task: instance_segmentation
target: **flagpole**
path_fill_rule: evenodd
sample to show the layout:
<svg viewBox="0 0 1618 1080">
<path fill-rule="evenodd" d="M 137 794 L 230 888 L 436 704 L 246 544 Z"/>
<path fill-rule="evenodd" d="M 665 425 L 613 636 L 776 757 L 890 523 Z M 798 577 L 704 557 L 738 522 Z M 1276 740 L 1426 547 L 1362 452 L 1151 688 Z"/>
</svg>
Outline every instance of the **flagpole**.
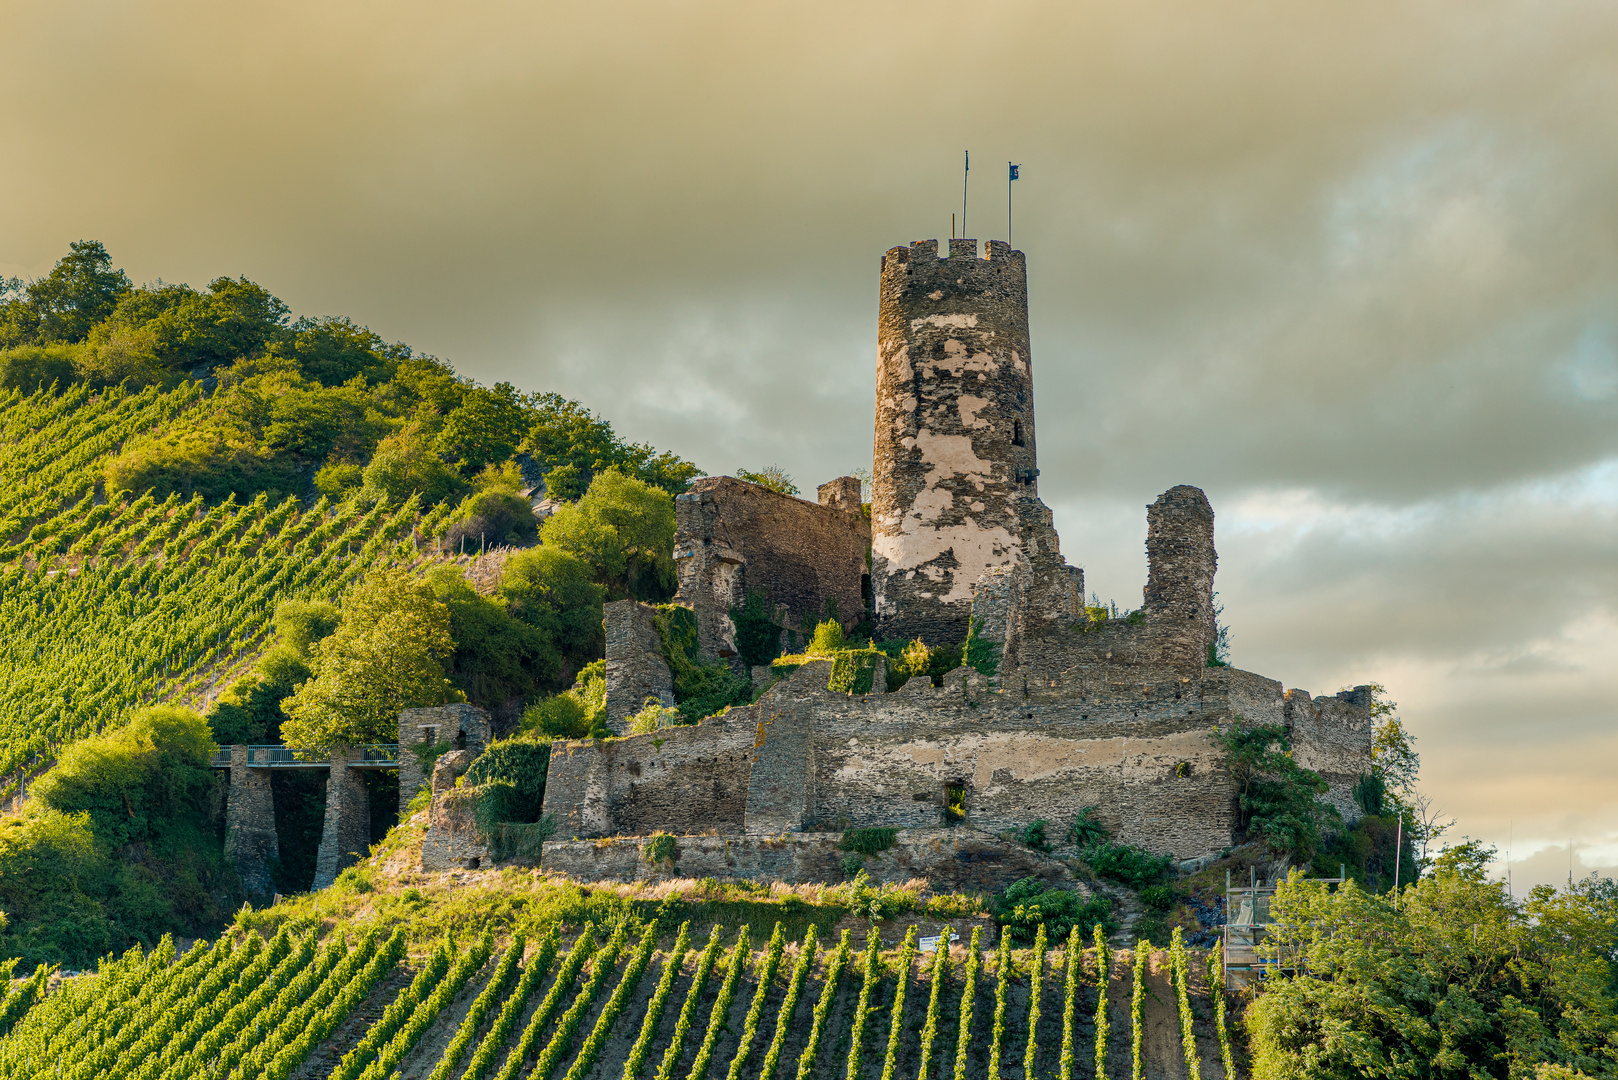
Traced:
<svg viewBox="0 0 1618 1080">
<path fill-rule="evenodd" d="M 1008 177 L 1007 230 L 1007 242 L 1009 248 L 1011 246 L 1012 230 L 1012 163 L 1008 160 Z"/>
<path fill-rule="evenodd" d="M 969 150 L 964 152 L 963 185 L 963 207 L 961 217 L 961 231 L 963 238 L 967 233 L 967 209 L 969 166 Z"/>
</svg>

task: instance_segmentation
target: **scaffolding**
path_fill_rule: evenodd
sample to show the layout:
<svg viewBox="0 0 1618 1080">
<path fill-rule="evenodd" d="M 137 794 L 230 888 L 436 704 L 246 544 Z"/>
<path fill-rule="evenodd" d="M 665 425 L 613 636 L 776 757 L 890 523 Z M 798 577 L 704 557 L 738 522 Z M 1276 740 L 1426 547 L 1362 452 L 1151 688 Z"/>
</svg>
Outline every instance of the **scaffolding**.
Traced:
<svg viewBox="0 0 1618 1080">
<path fill-rule="evenodd" d="M 1246 887 L 1233 885 L 1229 868 L 1226 872 L 1226 900 L 1222 942 L 1226 992 L 1233 992 L 1245 988 L 1257 978 L 1297 972 L 1305 965 L 1301 955 L 1274 948 L 1270 956 L 1261 956 L 1260 949 L 1269 939 L 1270 904 L 1283 877 L 1264 886 L 1258 883 L 1255 868 L 1249 866 L 1249 882 Z M 1341 864 L 1336 878 L 1310 878 L 1311 882 L 1329 885 L 1340 885 L 1347 880 L 1345 866 Z"/>
</svg>

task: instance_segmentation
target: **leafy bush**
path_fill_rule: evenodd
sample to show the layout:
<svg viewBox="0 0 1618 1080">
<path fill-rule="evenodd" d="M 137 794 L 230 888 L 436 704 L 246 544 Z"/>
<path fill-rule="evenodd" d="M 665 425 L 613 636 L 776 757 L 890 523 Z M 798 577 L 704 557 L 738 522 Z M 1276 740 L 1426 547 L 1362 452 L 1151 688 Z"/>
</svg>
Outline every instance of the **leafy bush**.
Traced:
<svg viewBox="0 0 1618 1080">
<path fill-rule="evenodd" d="M 698 647 L 696 618 L 691 609 L 678 605 L 659 605 L 654 621 L 673 680 L 677 706 L 686 723 L 692 723 L 732 705 L 746 705 L 752 696 L 751 680 L 736 676 L 724 662 L 704 660 Z"/>
<path fill-rule="evenodd" d="M 1139 896 L 1142 903 L 1149 909 L 1161 912 L 1166 912 L 1172 909 L 1177 901 L 1177 896 L 1172 886 L 1160 884 L 1148 886 L 1140 891 Z"/>
<path fill-rule="evenodd" d="M 597 661 L 584 669 L 574 687 L 565 692 L 529 705 L 522 717 L 521 726 L 525 735 L 567 739 L 606 738 L 612 733 L 605 725 L 605 708 L 606 688 L 604 675 L 605 661 Z"/>
<path fill-rule="evenodd" d="M 958 644 L 929 647 L 920 638 L 912 640 L 895 639 L 883 642 L 876 647 L 888 658 L 888 691 L 892 692 L 900 688 L 911 678 L 927 676 L 935 686 L 942 685 L 942 675 L 962 665 L 963 646 Z"/>
<path fill-rule="evenodd" d="M 1468 844 L 1444 852 L 1430 875 L 1402 891 L 1397 903 L 1347 884 L 1334 888 L 1296 877 L 1281 886 L 1271 904 L 1270 940 L 1307 964 L 1308 978 L 1270 980 L 1247 1013 L 1255 1077 L 1423 1076 L 1527 1076 L 1537 1062 L 1547 1062 L 1593 1076 L 1612 1076 L 1613 985 L 1618 965 L 1618 883 L 1593 876 L 1561 892 L 1540 885 L 1522 902 L 1486 874 L 1494 849 Z"/>
<path fill-rule="evenodd" d="M 538 524 L 528 500 L 513 493 L 496 490 L 475 493 L 466 497 L 449 518 L 450 527 L 445 535 L 445 547 L 458 551 L 463 535 L 469 545 L 475 544 L 480 547 L 498 545 L 529 544 L 537 540 Z"/>
<path fill-rule="evenodd" d="M 738 469 L 735 474 L 736 478 L 784 495 L 797 496 L 800 492 L 793 478 L 780 466 L 771 464 L 758 471 Z"/>
<path fill-rule="evenodd" d="M 874 686 L 875 664 L 882 653 L 874 649 L 844 649 L 836 652 L 833 657 L 833 668 L 828 684 L 828 690 L 856 695 L 869 694 Z"/>
<path fill-rule="evenodd" d="M 1087 929 L 1097 924 L 1115 925 L 1111 917 L 1112 905 L 1108 898 L 1098 893 L 1086 899 L 1071 891 L 1053 888 L 1036 878 L 1024 878 L 1014 883 L 995 899 L 993 914 L 1019 944 L 1027 944 L 1033 941 L 1038 930 L 1044 926 L 1048 935 L 1067 936 L 1075 925 Z"/>
<path fill-rule="evenodd" d="M 1018 838 L 1020 843 L 1034 850 L 1049 853 L 1053 848 L 1046 835 L 1045 828 L 1050 822 L 1040 819 L 1025 826 L 1020 832 Z"/>
<path fill-rule="evenodd" d="M 1173 864 L 1172 856 L 1154 855 L 1139 847 L 1104 843 L 1090 848 L 1084 855 L 1085 860 L 1098 875 L 1118 882 L 1138 891 L 1156 883 L 1168 873 Z"/>
<path fill-rule="evenodd" d="M 805 651 L 807 655 L 819 657 L 831 657 L 846 647 L 842 625 L 835 619 L 826 619 L 817 624 L 811 642 Z"/>
<path fill-rule="evenodd" d="M 1265 841 L 1274 850 L 1293 853 L 1302 862 L 1314 857 L 1329 829 L 1341 821 L 1337 810 L 1317 797 L 1328 789 L 1326 783 L 1317 773 L 1298 767 L 1292 756 L 1286 730 L 1282 725 L 1249 725 L 1239 718 L 1213 734 L 1213 743 L 1222 751 L 1222 763 L 1237 784 L 1238 828 Z"/>
</svg>

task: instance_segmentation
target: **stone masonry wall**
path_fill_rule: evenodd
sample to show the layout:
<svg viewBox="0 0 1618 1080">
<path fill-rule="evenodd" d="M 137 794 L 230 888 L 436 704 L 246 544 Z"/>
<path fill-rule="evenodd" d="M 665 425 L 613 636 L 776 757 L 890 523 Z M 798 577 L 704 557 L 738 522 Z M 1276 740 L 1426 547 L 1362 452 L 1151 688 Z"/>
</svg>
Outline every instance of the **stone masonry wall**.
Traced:
<svg viewBox="0 0 1618 1080">
<path fill-rule="evenodd" d="M 967 825 L 994 832 L 1020 829 L 1036 819 L 1050 821 L 1056 836 L 1087 806 L 1100 807 L 1100 820 L 1118 840 L 1184 859 L 1216 852 L 1233 841 L 1233 792 L 1209 733 L 1237 716 L 1254 723 L 1291 723 L 1301 761 L 1318 761 L 1339 804 L 1369 760 L 1368 710 L 1344 695 L 1322 708 L 1299 691 L 1285 696 L 1280 683 L 1235 668 L 1207 669 L 1201 679 L 1170 675 L 1152 683 L 1090 679 L 1037 695 L 994 690 L 971 668 L 950 673 L 942 688 L 914 678 L 894 694 L 848 695 L 826 690 L 830 663 L 811 661 L 750 706 L 730 710 L 723 720 L 605 743 L 571 743 L 554 749 L 545 810 L 558 816 L 560 837 L 642 835 L 657 830 L 778 835 L 816 828 L 872 827 L 931 828 L 943 825 L 946 787 L 965 789 Z"/>
<path fill-rule="evenodd" d="M 655 698 L 666 707 L 675 704 L 672 677 L 655 626 L 656 608 L 629 599 L 604 605 L 606 680 L 606 722 L 611 729 L 621 734 L 627 730 L 627 720 L 643 708 L 648 698 Z"/>
<path fill-rule="evenodd" d="M 1353 795 L 1353 790 L 1362 775 L 1370 772 L 1370 750 L 1374 732 L 1372 687 L 1362 685 L 1330 697 L 1311 699 L 1307 693 L 1297 690 L 1288 691 L 1285 712 L 1295 760 L 1300 766 L 1320 773 L 1329 786 L 1325 799 L 1333 804 L 1351 825 L 1362 813 Z"/>
<path fill-rule="evenodd" d="M 743 832 L 754 730 L 753 723 L 712 720 L 699 725 L 676 727 L 608 742 L 586 741 L 553 743 L 542 812 L 556 816 L 558 837 L 594 837 L 618 834 L 643 835 L 657 830 L 695 832 Z"/>
<path fill-rule="evenodd" d="M 428 778 L 423 775 L 419 758 L 409 749 L 413 745 L 434 745 L 441 742 L 449 742 L 453 748 L 467 749 L 480 753 L 493 739 L 490 717 L 484 710 L 463 703 L 442 706 L 401 710 L 398 723 L 400 746 L 399 787 L 399 820 L 404 821 L 409 803 L 426 786 Z"/>
<path fill-rule="evenodd" d="M 948 257 L 939 259 L 935 240 L 888 250 L 881 264 L 872 514 L 872 590 L 881 636 L 921 637 L 935 644 L 966 637 L 972 588 L 986 569 L 1011 564 L 1023 546 L 1020 499 L 1037 499 L 1037 462 L 1024 255 L 1003 242 L 990 241 L 988 258 L 978 258 L 976 240 L 950 240 Z"/>
<path fill-rule="evenodd" d="M 729 659 L 737 655 L 730 610 L 742 606 L 750 589 L 765 594 L 779 625 L 796 629 L 822 620 L 830 601 L 845 629 L 851 629 L 863 619 L 865 603 L 862 585 L 871 527 L 860 511 L 858 479 L 848 477 L 820 486 L 817 504 L 730 477 L 706 477 L 694 481 L 687 492 L 677 497 L 677 528 L 674 554 L 680 575 L 676 602 L 692 608 L 698 620 L 700 646 L 707 655 Z"/>
<path fill-rule="evenodd" d="M 431 780 L 432 798 L 427 828 L 424 832 L 420 866 L 427 871 L 480 868 L 490 861 L 490 852 L 476 831 L 472 805 L 454 798 L 456 780 L 465 773 L 481 751 L 459 750 L 440 757 L 435 764 Z"/>
<path fill-rule="evenodd" d="M 820 832 L 755 836 L 679 836 L 673 863 L 650 863 L 641 855 L 641 838 L 545 842 L 541 862 L 543 870 L 585 881 L 656 880 L 676 876 L 792 883 L 835 882 L 847 877 L 843 864 L 848 854 L 837 847 L 842 834 Z M 1024 877 L 1036 877 L 1052 885 L 1088 894 L 1087 887 L 1075 881 L 1063 863 L 973 828 L 932 828 L 901 831 L 893 848 L 865 860 L 863 866 L 876 884 L 903 883 L 920 877 L 936 891 L 997 891 Z"/>
</svg>

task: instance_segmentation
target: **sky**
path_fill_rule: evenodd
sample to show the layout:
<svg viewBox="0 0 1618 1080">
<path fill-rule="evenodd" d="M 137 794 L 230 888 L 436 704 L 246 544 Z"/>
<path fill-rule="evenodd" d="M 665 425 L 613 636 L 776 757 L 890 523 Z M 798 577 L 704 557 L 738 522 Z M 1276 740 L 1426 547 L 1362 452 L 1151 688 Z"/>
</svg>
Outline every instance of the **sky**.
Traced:
<svg viewBox="0 0 1618 1080">
<path fill-rule="evenodd" d="M 0 3 L 0 275 L 43 275 L 74 239 L 99 239 L 137 282 L 247 275 L 307 315 L 343 314 L 479 378 L 578 397 L 628 437 L 680 453 L 713 474 L 778 462 L 805 488 L 870 463 L 878 258 L 890 246 L 949 235 L 952 212 L 980 239 L 1008 237 L 1006 163 L 1020 162 L 1009 237 L 1027 256 L 1042 476 L 1067 555 L 1102 599 L 1137 605 L 1144 578 L 1144 506 L 1177 482 L 1204 487 L 1217 512 L 1218 590 L 1237 665 L 1319 694 L 1370 681 L 1384 685 L 1423 753 L 1423 788 L 1467 836 L 1510 848 L 1515 890 L 1544 881 L 1618 867 L 1618 166 L 1618 5 L 1560 0 L 1374 0 L 1348 5 L 1173 0 L 964 3 L 333 3 Z M 974 161 L 963 209 L 962 156 Z"/>
</svg>

